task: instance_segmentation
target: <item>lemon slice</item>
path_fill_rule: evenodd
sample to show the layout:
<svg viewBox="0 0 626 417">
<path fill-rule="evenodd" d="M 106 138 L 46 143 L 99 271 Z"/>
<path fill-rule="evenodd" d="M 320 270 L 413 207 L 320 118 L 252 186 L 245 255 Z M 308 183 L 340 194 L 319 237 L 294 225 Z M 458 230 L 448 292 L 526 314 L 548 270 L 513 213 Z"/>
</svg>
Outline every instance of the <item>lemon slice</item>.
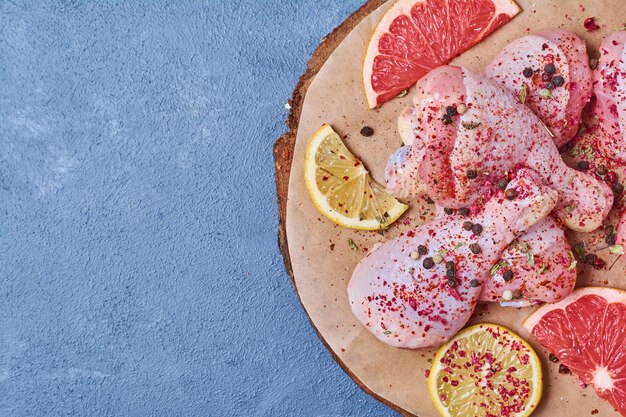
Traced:
<svg viewBox="0 0 626 417">
<path fill-rule="evenodd" d="M 506 328 L 493 324 L 479 324 L 463 330 L 439 349 L 434 359 L 428 380 L 429 390 L 432 401 L 442 416 L 446 417 L 487 416 L 503 416 L 516 417 L 529 416 L 537 406 L 542 396 L 542 373 L 540 361 L 531 346 L 517 335 Z"/>
<path fill-rule="evenodd" d="M 305 173 L 305 181 L 313 202 L 319 211 L 330 220 L 338 225 L 354 229 L 367 230 L 377 230 L 385 228 L 398 219 L 408 208 L 386 192 L 385 188 L 373 180 L 359 159 L 354 156 L 347 148 L 339 136 L 328 124 L 324 124 L 313 136 L 308 146 L 304 165 Z"/>
</svg>

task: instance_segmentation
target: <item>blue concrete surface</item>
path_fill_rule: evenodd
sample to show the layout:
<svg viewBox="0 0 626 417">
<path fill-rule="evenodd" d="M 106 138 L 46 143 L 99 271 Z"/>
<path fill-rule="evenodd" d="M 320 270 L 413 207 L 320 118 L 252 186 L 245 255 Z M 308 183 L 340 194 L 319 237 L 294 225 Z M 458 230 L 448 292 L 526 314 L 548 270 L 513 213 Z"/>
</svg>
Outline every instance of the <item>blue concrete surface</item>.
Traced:
<svg viewBox="0 0 626 417">
<path fill-rule="evenodd" d="M 322 38 L 360 5 L 360 0 L 222 0 L 155 2 L 36 1 L 0 0 L 0 415 L 14 417 L 63 416 L 386 416 L 395 414 L 365 394 L 335 364 L 309 326 L 283 268 L 276 244 L 277 219 L 271 150 L 274 139 L 284 130 L 285 104 L 309 56 Z"/>
</svg>

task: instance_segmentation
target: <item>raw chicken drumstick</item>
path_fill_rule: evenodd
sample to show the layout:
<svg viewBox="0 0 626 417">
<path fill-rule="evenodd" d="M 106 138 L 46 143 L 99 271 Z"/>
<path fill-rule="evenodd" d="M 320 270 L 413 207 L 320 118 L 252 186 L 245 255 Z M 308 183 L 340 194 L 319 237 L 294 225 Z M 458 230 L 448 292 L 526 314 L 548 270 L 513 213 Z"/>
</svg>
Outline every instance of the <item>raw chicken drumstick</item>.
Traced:
<svg viewBox="0 0 626 417">
<path fill-rule="evenodd" d="M 509 189 L 515 189 L 518 195 L 514 200 L 506 199 L 503 191 L 499 191 L 486 203 L 483 213 L 475 218 L 475 225 L 472 231 L 463 229 L 464 217 L 454 216 L 437 219 L 421 226 L 401 237 L 386 242 L 370 253 L 357 265 L 348 287 L 348 295 L 353 313 L 378 339 L 393 346 L 413 349 L 440 345 L 459 331 L 469 319 L 482 290 L 482 284 L 488 279 L 490 270 L 510 243 L 550 213 L 559 198 L 556 192 L 542 185 L 537 175 L 530 170 L 522 169 L 509 185 Z"/>
<path fill-rule="evenodd" d="M 572 139 L 578 132 L 582 111 L 592 96 L 592 76 L 585 42 L 572 33 L 562 30 L 550 30 L 537 35 L 530 35 L 517 39 L 504 48 L 500 54 L 485 68 L 484 75 L 521 99 L 524 94 L 523 101 L 544 123 L 552 134 L 556 146 L 560 147 Z"/>
<path fill-rule="evenodd" d="M 413 168 L 403 173 L 409 177 L 397 179 L 396 183 L 406 186 L 414 184 L 418 187 L 426 186 L 429 196 L 439 205 L 452 208 L 466 207 L 483 199 L 489 189 L 511 171 L 521 167 L 527 167 L 537 172 L 544 183 L 559 192 L 559 202 L 554 214 L 569 228 L 579 231 L 590 231 L 599 227 L 613 204 L 613 194 L 609 187 L 592 176 L 567 167 L 563 161 L 547 130 L 535 115 L 515 97 L 481 75 L 461 67 L 443 66 L 432 71 L 418 82 L 415 98 L 415 142 L 405 156 L 403 164 Z M 462 114 L 445 115 L 449 108 L 458 108 L 459 105 L 467 107 Z"/>
<path fill-rule="evenodd" d="M 521 307 L 536 304 L 541 302 L 554 303 L 559 301 L 569 295 L 574 290 L 577 274 L 571 255 L 571 249 L 561 225 L 549 215 L 521 235 L 503 251 L 499 260 L 490 271 L 489 277 L 485 281 L 478 301 L 497 302 L 504 306 Z M 477 217 L 473 208 L 466 217 L 463 226 L 469 228 Z M 443 208 L 437 206 L 436 217 L 443 217 L 447 216 Z M 515 295 L 515 299 L 508 298 Z"/>
</svg>

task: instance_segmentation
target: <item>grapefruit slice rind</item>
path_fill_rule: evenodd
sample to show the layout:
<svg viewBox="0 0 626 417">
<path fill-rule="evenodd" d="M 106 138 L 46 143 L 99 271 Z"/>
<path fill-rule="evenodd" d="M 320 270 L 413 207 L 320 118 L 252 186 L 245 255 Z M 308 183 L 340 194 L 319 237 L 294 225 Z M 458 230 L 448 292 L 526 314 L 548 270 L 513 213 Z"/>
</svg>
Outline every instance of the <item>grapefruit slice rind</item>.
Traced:
<svg viewBox="0 0 626 417">
<path fill-rule="evenodd" d="M 517 15 L 521 10 L 513 0 L 397 0 L 385 13 L 374 30 L 366 51 L 363 67 L 363 83 L 369 108 L 374 108 L 393 98 L 410 87 L 430 70 L 447 63 L 452 59 L 473 46 Z"/>
<path fill-rule="evenodd" d="M 626 417 L 626 291 L 614 288 L 594 287 L 587 287 L 574 291 L 570 296 L 555 304 L 541 306 L 522 324 L 541 345 L 555 355 L 566 366 L 586 384 L 593 384 L 597 394 L 606 400 L 622 414 Z"/>
</svg>

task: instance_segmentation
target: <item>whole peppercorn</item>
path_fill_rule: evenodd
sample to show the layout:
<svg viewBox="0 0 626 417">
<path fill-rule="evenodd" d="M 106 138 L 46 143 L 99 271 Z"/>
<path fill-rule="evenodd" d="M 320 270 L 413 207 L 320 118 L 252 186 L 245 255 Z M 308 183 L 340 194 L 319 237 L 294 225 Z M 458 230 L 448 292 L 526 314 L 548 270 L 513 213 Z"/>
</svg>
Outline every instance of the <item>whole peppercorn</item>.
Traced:
<svg viewBox="0 0 626 417">
<path fill-rule="evenodd" d="M 458 282 L 453 278 L 449 278 L 447 281 L 448 286 L 451 288 L 457 288 L 458 286 Z"/>
<path fill-rule="evenodd" d="M 603 175 L 607 174 L 608 170 L 606 166 L 604 165 L 601 165 L 597 166 L 595 171 L 597 175 L 603 176 Z"/>
<path fill-rule="evenodd" d="M 505 178 L 500 178 L 497 182 L 497 187 L 501 190 L 505 191 L 509 183 L 507 179 Z"/>
<path fill-rule="evenodd" d="M 553 90 L 555 87 L 555 86 L 553 82 L 549 82 L 546 84 L 546 88 L 549 90 Z"/>
<path fill-rule="evenodd" d="M 458 114 L 462 114 L 466 112 L 467 110 L 467 106 L 464 104 L 459 104 L 456 109 Z"/>
<path fill-rule="evenodd" d="M 603 269 L 606 265 L 606 264 L 601 258 L 598 258 L 594 261 L 593 266 L 594 268 L 598 270 Z"/>
<path fill-rule="evenodd" d="M 454 214 L 454 210 L 450 208 L 444 208 L 444 212 L 446 215 L 450 215 Z"/>
<path fill-rule="evenodd" d="M 452 117 L 458 114 L 458 113 L 455 107 L 451 106 L 447 106 L 445 110 L 446 110 L 446 114 L 451 117 Z"/>
<path fill-rule="evenodd" d="M 507 189 L 505 192 L 505 197 L 509 200 L 514 200 L 519 194 L 517 190 L 515 189 Z"/>
<path fill-rule="evenodd" d="M 550 353 L 549 356 L 549 361 L 555 363 L 559 362 L 559 359 L 552 353 Z"/>
<path fill-rule="evenodd" d="M 617 182 L 618 178 L 617 174 L 613 171 L 609 171 L 606 175 L 605 178 L 606 182 L 612 184 Z"/>
<path fill-rule="evenodd" d="M 445 265 L 446 270 L 451 269 L 452 269 L 456 266 L 455 265 L 454 261 L 447 261 Z"/>
<path fill-rule="evenodd" d="M 461 207 L 458 211 L 461 216 L 465 217 L 469 216 L 470 212 L 470 210 L 468 208 L 464 207 L 462 209 Z"/>
<path fill-rule="evenodd" d="M 597 255 L 590 253 L 588 254 L 586 254 L 584 258 L 584 262 L 589 265 L 593 265 L 594 263 L 597 259 Z"/>
<path fill-rule="evenodd" d="M 525 67 L 523 71 L 523 75 L 525 78 L 529 78 L 533 75 L 533 71 L 532 68 L 528 67 Z"/>
<path fill-rule="evenodd" d="M 570 369 L 566 366 L 562 364 L 560 364 L 559 369 L 559 374 L 568 374 L 570 373 Z"/>
<path fill-rule="evenodd" d="M 615 230 L 613 226 L 611 225 L 606 225 L 604 228 L 604 235 L 607 236 L 613 235 Z"/>
<path fill-rule="evenodd" d="M 442 123 L 443 121 L 444 125 L 447 125 L 452 123 L 452 118 L 447 114 L 445 114 L 442 118 Z"/>
<path fill-rule="evenodd" d="M 552 74 L 553 74 L 556 72 L 556 68 L 554 64 L 550 63 L 551 64 L 547 64 L 544 68 L 545 73 Z"/>
<path fill-rule="evenodd" d="M 479 224 L 474 224 L 472 228 L 472 231 L 474 235 L 480 235 L 483 231 L 483 226 Z"/>
<path fill-rule="evenodd" d="M 474 254 L 478 254 L 482 253 L 482 250 L 480 246 L 476 243 L 472 243 L 469 247 L 470 251 Z"/>
<path fill-rule="evenodd" d="M 513 291 L 513 298 L 516 299 L 521 299 L 523 296 L 523 294 L 522 290 L 518 289 L 517 289 Z"/>
<path fill-rule="evenodd" d="M 479 173 L 475 170 L 468 170 L 467 173 L 467 178 L 469 179 L 473 179 L 477 178 L 478 174 Z"/>
<path fill-rule="evenodd" d="M 433 259 L 434 258 L 428 257 L 424 259 L 423 263 L 423 267 L 428 270 L 434 267 L 435 263 Z"/>
<path fill-rule="evenodd" d="M 616 239 L 615 235 L 610 235 L 605 237 L 605 243 L 611 246 L 615 245 L 616 241 Z"/>
<path fill-rule="evenodd" d="M 508 269 L 504 271 L 503 276 L 504 281 L 507 282 L 511 281 L 514 277 L 514 272 L 509 269 Z"/>
<path fill-rule="evenodd" d="M 480 281 L 476 279 L 472 279 L 470 282 L 470 286 L 474 288 L 478 287 L 479 285 L 480 287 Z"/>
<path fill-rule="evenodd" d="M 589 168 L 589 162 L 587 161 L 579 161 L 577 166 L 579 170 L 584 171 L 588 170 Z"/>
<path fill-rule="evenodd" d="M 551 75 L 547 73 L 543 73 L 542 75 L 542 79 L 544 82 L 548 82 L 551 81 L 552 77 Z"/>
<path fill-rule="evenodd" d="M 456 273 L 455 269 L 447 269 L 446 272 L 446 276 L 449 278 L 454 278 L 456 277 Z"/>
<path fill-rule="evenodd" d="M 360 134 L 365 137 L 369 137 L 373 136 L 374 132 L 374 131 L 371 127 L 367 126 L 366 126 L 361 129 Z"/>
<path fill-rule="evenodd" d="M 618 194 L 622 194 L 624 191 L 624 185 L 616 182 L 617 183 L 613 183 L 611 187 L 614 193 Z"/>
<path fill-rule="evenodd" d="M 471 231 L 473 227 L 473 223 L 470 221 L 465 221 L 463 224 L 463 229 L 467 231 Z"/>
<path fill-rule="evenodd" d="M 565 81 L 563 77 L 561 76 L 555 76 L 552 81 L 555 87 L 559 87 L 563 85 Z"/>
<path fill-rule="evenodd" d="M 418 251 L 419 255 L 426 255 L 428 252 L 428 248 L 424 245 L 419 245 L 418 247 Z"/>
</svg>

